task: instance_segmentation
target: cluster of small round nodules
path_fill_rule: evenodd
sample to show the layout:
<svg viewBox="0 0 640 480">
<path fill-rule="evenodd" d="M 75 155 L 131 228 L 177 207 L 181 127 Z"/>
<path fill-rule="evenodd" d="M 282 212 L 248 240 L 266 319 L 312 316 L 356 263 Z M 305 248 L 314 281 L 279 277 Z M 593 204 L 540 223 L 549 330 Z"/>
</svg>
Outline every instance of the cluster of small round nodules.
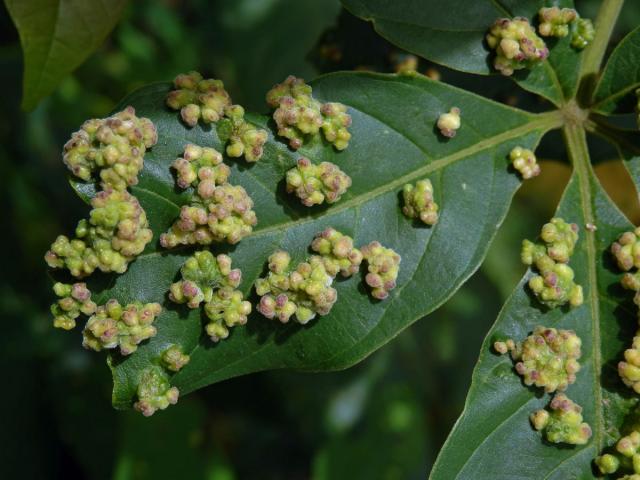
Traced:
<svg viewBox="0 0 640 480">
<path fill-rule="evenodd" d="M 151 367 L 146 369 L 141 373 L 137 388 L 137 393 L 138 401 L 134 403 L 134 408 L 146 417 L 153 415 L 156 411 L 165 409 L 169 406 L 177 403 L 179 395 L 179 390 L 175 387 L 171 387 L 169 381 L 167 374 L 159 367 Z"/>
<path fill-rule="evenodd" d="M 181 208 L 180 215 L 169 230 L 160 236 L 160 245 L 165 248 L 173 248 L 179 245 L 188 245 L 193 244 L 208 245 L 214 242 L 226 242 L 230 244 L 235 244 L 251 233 L 257 222 L 257 218 L 253 209 L 253 201 L 244 188 L 227 183 L 214 188 L 210 195 L 205 198 L 195 194 L 190 205 L 186 205 Z"/>
<path fill-rule="evenodd" d="M 54 320 L 53 324 L 55 328 L 61 328 L 65 330 L 72 330 L 76 325 L 76 319 L 82 314 L 88 316 L 93 314 L 96 310 L 97 306 L 91 299 L 91 292 L 84 283 L 65 284 L 58 282 L 54 284 L 53 290 L 59 298 L 51 307 L 51 312 L 54 316 Z"/>
<path fill-rule="evenodd" d="M 162 366 L 168 370 L 173 372 L 177 372 L 190 362 L 190 355 L 185 354 L 181 346 L 175 344 L 170 346 L 162 352 L 161 356 L 161 360 Z"/>
<path fill-rule="evenodd" d="M 457 107 L 452 107 L 448 113 L 444 113 L 440 114 L 436 123 L 438 129 L 443 136 L 449 138 L 453 138 L 456 134 L 461 125 L 460 109 Z"/>
<path fill-rule="evenodd" d="M 541 173 L 541 169 L 538 163 L 535 155 L 533 151 L 519 146 L 517 146 L 510 151 L 509 157 L 514 168 L 519 172 L 523 179 L 529 179 L 537 176 Z"/>
<path fill-rule="evenodd" d="M 361 248 L 362 254 L 367 263 L 368 272 L 365 277 L 365 282 L 371 289 L 371 294 L 375 299 L 383 300 L 387 298 L 391 290 L 395 288 L 401 260 L 401 256 L 393 250 L 382 245 L 376 240 Z"/>
<path fill-rule="evenodd" d="M 572 331 L 539 326 L 534 329 L 533 333 L 520 343 L 516 343 L 512 340 L 494 342 L 494 350 L 502 355 L 510 351 L 512 359 L 516 362 L 515 367 L 518 374 L 522 376 L 525 385 L 544 388 L 546 392 L 563 391 L 576 380 L 576 374 L 580 368 L 578 360 L 581 355 L 581 339 Z"/>
<path fill-rule="evenodd" d="M 183 156 L 178 158 L 173 162 L 172 166 L 176 171 L 177 175 L 176 182 L 180 188 L 186 189 L 191 186 L 196 187 L 199 195 L 203 197 L 210 196 L 210 192 L 217 186 L 227 183 L 230 173 L 229 167 L 223 163 L 222 155 L 218 151 L 213 148 L 207 147 L 202 147 L 192 144 L 185 145 Z"/>
<path fill-rule="evenodd" d="M 522 245 L 521 258 L 524 263 L 533 267 L 539 272 L 529 280 L 529 288 L 543 305 L 553 308 L 567 304 L 574 308 L 583 304 L 583 292 L 582 287 L 574 282 L 574 271 L 568 264 L 578 238 L 578 226 L 573 223 L 569 224 L 560 218 L 554 218 L 542 227 L 541 242 L 532 242 L 528 240 L 524 240 Z"/>
<path fill-rule="evenodd" d="M 251 308 L 250 302 L 244 301 L 242 293 L 236 289 L 240 284 L 242 276 L 240 269 L 231 269 L 232 261 L 228 255 L 220 254 L 214 257 L 212 253 L 206 250 L 197 252 L 187 259 L 181 268 L 182 280 L 172 284 L 169 293 L 169 297 L 173 302 L 181 304 L 186 303 L 189 308 L 198 308 L 204 301 L 204 312 L 211 321 L 205 328 L 208 335 L 216 342 L 229 336 L 229 327 L 246 324 Z"/>
<path fill-rule="evenodd" d="M 268 260 L 269 272 L 266 278 L 261 278 L 255 281 L 256 292 L 261 298 L 256 309 L 263 315 L 271 320 L 275 318 L 284 323 L 288 322 L 293 315 L 300 324 L 305 324 L 318 315 L 325 315 L 329 313 L 337 299 L 337 291 L 331 287 L 334 278 L 327 271 L 322 257 L 315 255 L 300 263 L 294 269 L 291 265 L 291 257 L 287 252 L 280 250 L 270 255 Z"/>
<path fill-rule="evenodd" d="M 517 70 L 531 68 L 548 57 L 549 51 L 545 43 L 537 34 L 526 18 L 516 17 L 512 19 L 504 18 L 499 19 L 494 23 L 486 37 L 487 45 L 496 52 L 493 64 L 495 69 L 505 76 L 510 76 Z"/>
<path fill-rule="evenodd" d="M 573 34 L 572 32 L 571 43 L 572 47 L 579 50 L 583 49 L 591 43 L 595 37 L 595 27 L 590 19 L 579 18 L 575 23 Z"/>
<path fill-rule="evenodd" d="M 411 218 L 418 219 L 424 223 L 431 226 L 436 224 L 439 218 L 438 211 L 439 208 L 433 197 L 433 186 L 429 179 L 418 181 L 415 185 L 407 184 L 403 187 L 403 196 L 404 204 L 402 210 L 405 216 Z"/>
<path fill-rule="evenodd" d="M 220 121 L 218 128 L 218 133 L 221 138 L 227 139 L 227 143 L 226 152 L 228 156 L 236 158 L 244 155 L 247 162 L 254 163 L 258 161 L 263 155 L 264 146 L 268 138 L 268 133 L 266 130 L 257 128 L 253 125 L 244 119 L 245 109 L 239 105 L 232 105 L 225 108 L 225 118 Z"/>
<path fill-rule="evenodd" d="M 567 36 L 569 32 L 569 25 L 577 19 L 578 17 L 576 10 L 569 8 L 560 8 L 556 6 L 551 7 L 544 7 L 540 9 L 538 15 L 540 23 L 538 29 L 540 35 L 547 37 L 557 37 L 559 38 Z"/>
<path fill-rule="evenodd" d="M 228 255 L 222 254 L 215 256 L 208 250 L 196 252 L 185 261 L 180 270 L 182 279 L 171 285 L 169 295 L 170 300 L 176 303 L 182 304 L 186 303 L 189 308 L 198 308 L 201 303 L 210 301 L 216 289 L 224 287 L 236 288 L 240 284 L 242 276 L 240 269 L 231 269 L 232 261 Z"/>
<path fill-rule="evenodd" d="M 530 417 L 530 421 L 535 429 L 542 432 L 548 441 L 554 443 L 564 443 L 574 445 L 583 445 L 587 443 L 591 437 L 592 431 L 589 425 L 583 421 L 582 408 L 577 404 L 571 400 L 563 393 L 559 393 L 554 396 L 549 405 L 549 410 L 545 409 L 541 409 L 532 413 Z"/>
<path fill-rule="evenodd" d="M 206 332 L 213 341 L 217 342 L 228 337 L 229 333 L 229 328 L 239 325 L 243 325 L 247 323 L 247 318 L 252 310 L 252 306 L 250 302 L 243 299 L 243 293 L 230 287 L 222 287 L 214 292 L 211 299 L 204 306 L 204 310 L 207 317 L 210 321 L 205 327 Z"/>
<path fill-rule="evenodd" d="M 302 157 L 297 161 L 297 166 L 288 171 L 286 175 L 286 188 L 289 193 L 295 193 L 304 205 L 308 207 L 326 202 L 330 204 L 339 201 L 341 197 L 351 185 L 351 178 L 346 174 L 335 164 L 328 162 L 323 162 L 318 165 L 313 164 L 309 159 Z"/>
<path fill-rule="evenodd" d="M 339 273 L 344 277 L 349 277 L 358 271 L 363 258 L 361 251 L 354 247 L 353 240 L 350 236 L 345 235 L 333 228 L 329 227 L 316 235 L 311 245 L 311 249 L 322 257 L 327 273 L 334 278 Z"/>
<path fill-rule="evenodd" d="M 85 122 L 79 131 L 73 133 L 71 138 L 64 146 L 63 160 L 68 169 L 77 177 L 85 181 L 94 180 L 94 173 L 99 172 L 101 186 L 105 189 L 125 190 L 128 186 L 136 185 L 138 181 L 137 177 L 143 166 L 143 159 L 145 151 L 157 142 L 157 132 L 155 126 L 149 119 L 136 117 L 134 108 L 130 106 L 122 111 L 105 119 L 92 119 Z"/>
<path fill-rule="evenodd" d="M 305 83 L 303 79 L 290 76 L 283 82 L 275 85 L 266 95 L 266 101 L 274 110 L 273 117 L 278 129 L 278 135 L 287 138 L 292 149 L 297 150 L 308 140 L 318 135 L 321 129 L 326 140 L 339 150 L 347 148 L 351 135 L 348 130 L 351 124 L 351 117 L 346 112 L 346 106 L 333 102 L 323 104 L 312 97 L 312 87 Z"/>
<path fill-rule="evenodd" d="M 225 108 L 231 104 L 231 98 L 225 89 L 222 81 L 215 79 L 204 79 L 200 73 L 193 71 L 186 74 L 181 74 L 174 78 L 174 89 L 166 96 L 166 103 L 171 109 L 180 110 L 182 120 L 190 127 L 194 127 L 201 118 L 204 123 L 217 122 L 224 114 Z"/>
<path fill-rule="evenodd" d="M 606 453 L 597 457 L 594 462 L 598 469 L 603 475 L 607 475 L 615 473 L 621 470 L 627 474 L 618 479 L 635 480 L 640 479 L 640 433 L 637 426 L 634 426 L 629 434 L 621 437 L 616 443 L 614 449 L 608 449 L 613 453 Z"/>
<path fill-rule="evenodd" d="M 632 231 L 628 231 L 621 234 L 616 242 L 612 244 L 611 251 L 619 268 L 625 272 L 621 280 L 621 284 L 624 288 L 635 292 L 633 301 L 640 308 L 640 226 Z M 640 394 L 640 328 L 633 339 L 631 347 L 624 352 L 624 361 L 620 361 L 618 365 L 618 373 L 625 384 L 636 392 Z M 640 327 L 640 309 L 637 314 Z"/>
<path fill-rule="evenodd" d="M 413 76 L 417 75 L 417 71 L 419 64 L 419 60 L 417 56 L 411 54 L 403 55 L 398 58 L 394 65 L 394 72 L 400 75 Z"/>
<path fill-rule="evenodd" d="M 45 255 L 46 263 L 53 268 L 67 268 L 74 277 L 84 277 L 94 272 L 96 268 L 104 272 L 112 272 L 123 273 L 131 261 L 142 252 L 152 238 L 152 232 L 148 227 L 147 215 L 136 198 L 127 192 L 109 189 L 98 193 L 91 201 L 92 208 L 89 220 L 84 219 L 79 222 L 75 232 L 77 238 L 71 239 L 63 235 L 58 236 Z"/>
<path fill-rule="evenodd" d="M 134 302 L 123 307 L 117 300 L 111 299 L 104 305 L 98 307 L 95 313 L 89 319 L 83 332 L 83 347 L 97 351 L 108 349 L 120 348 L 121 355 L 129 355 L 137 350 L 139 343 L 156 335 L 157 331 L 153 324 L 156 318 L 163 311 L 159 303 L 148 303 Z"/>
</svg>

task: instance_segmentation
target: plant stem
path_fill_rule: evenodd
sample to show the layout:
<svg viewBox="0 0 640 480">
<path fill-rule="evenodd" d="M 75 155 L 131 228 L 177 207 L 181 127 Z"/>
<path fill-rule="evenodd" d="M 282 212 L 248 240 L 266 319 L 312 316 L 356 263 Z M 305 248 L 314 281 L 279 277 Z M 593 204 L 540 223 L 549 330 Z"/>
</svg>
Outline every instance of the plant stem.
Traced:
<svg viewBox="0 0 640 480">
<path fill-rule="evenodd" d="M 601 352 L 600 309 L 598 294 L 598 286 L 597 269 L 599 252 L 597 248 L 595 231 L 585 229 L 584 233 L 587 257 L 588 272 L 588 279 L 585 285 L 585 302 L 591 311 L 592 357 L 595 386 L 594 390 L 595 420 L 593 424 L 593 441 L 599 452 L 604 446 L 604 428 L 602 406 L 602 392 L 600 387 L 602 358 Z M 567 123 L 563 128 L 563 134 L 568 154 L 574 169 L 574 174 L 577 178 L 579 186 L 581 208 L 585 224 L 596 224 L 592 183 L 594 174 L 591 165 L 585 130 L 582 125 Z"/>
<path fill-rule="evenodd" d="M 579 97 L 582 105 L 587 105 L 590 101 L 595 84 L 607 47 L 618 17 L 625 0 L 603 0 L 595 21 L 596 34 L 594 40 L 586 49 L 583 60 L 579 77 L 580 81 Z"/>
</svg>

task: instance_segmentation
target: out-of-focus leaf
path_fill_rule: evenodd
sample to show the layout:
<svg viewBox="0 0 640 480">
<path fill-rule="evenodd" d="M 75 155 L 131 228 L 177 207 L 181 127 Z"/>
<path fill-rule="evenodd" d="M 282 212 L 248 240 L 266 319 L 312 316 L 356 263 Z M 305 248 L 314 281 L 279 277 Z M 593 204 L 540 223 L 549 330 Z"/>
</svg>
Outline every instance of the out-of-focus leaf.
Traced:
<svg viewBox="0 0 640 480">
<path fill-rule="evenodd" d="M 594 95 L 594 110 L 603 113 L 609 113 L 621 107 L 624 102 L 631 107 L 631 111 L 637 104 L 638 98 L 634 93 L 640 86 L 640 26 L 630 33 L 620 42 L 611 55 L 606 65 L 601 78 L 596 87 Z"/>
<path fill-rule="evenodd" d="M 25 110 L 32 110 L 41 99 L 50 94 L 62 79 L 82 63 L 93 51 L 99 47 L 118 21 L 127 0 L 4 0 L 7 8 L 18 30 L 23 48 L 24 60 L 23 96 L 22 106 Z"/>
</svg>

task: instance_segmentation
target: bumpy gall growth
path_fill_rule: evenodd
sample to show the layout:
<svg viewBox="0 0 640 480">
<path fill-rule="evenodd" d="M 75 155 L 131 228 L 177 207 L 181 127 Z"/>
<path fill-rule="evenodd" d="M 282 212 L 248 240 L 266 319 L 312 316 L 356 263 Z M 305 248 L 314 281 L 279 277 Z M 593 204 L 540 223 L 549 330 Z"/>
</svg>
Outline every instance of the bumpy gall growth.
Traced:
<svg viewBox="0 0 640 480">
<path fill-rule="evenodd" d="M 517 17 L 512 20 L 505 18 L 500 19 L 495 22 L 486 38 L 489 48 L 495 51 L 494 68 L 504 75 L 509 76 L 516 70 L 534 67 L 538 63 L 547 58 L 549 51 L 544 42 L 535 32 L 526 18 Z"/>
<path fill-rule="evenodd" d="M 448 113 L 441 113 L 437 121 L 437 126 L 440 131 L 442 135 L 448 138 L 453 138 L 456 134 L 461 125 L 460 113 L 460 109 L 456 107 L 452 107 Z"/>
<path fill-rule="evenodd" d="M 435 225 L 438 220 L 438 206 L 433 197 L 433 187 L 429 179 L 425 179 L 417 182 L 415 186 L 407 183 L 403 188 L 403 196 L 404 204 L 402 210 L 406 217 L 418 219 L 428 225 Z"/>
<path fill-rule="evenodd" d="M 257 128 L 244 119 L 245 109 L 239 105 L 232 105 L 225 108 L 225 118 L 219 122 L 218 133 L 222 141 L 228 141 L 226 152 L 229 157 L 240 157 L 244 154 L 246 161 L 252 163 L 256 162 L 263 156 L 263 148 L 268 138 L 268 133 L 266 130 Z"/>
<path fill-rule="evenodd" d="M 237 243 L 252 232 L 254 226 L 257 222 L 257 217 L 253 209 L 253 201 L 242 186 L 235 186 L 228 183 L 208 190 L 204 189 L 200 183 L 198 190 L 200 194 L 195 195 L 190 206 L 182 206 L 179 219 L 172 225 L 169 231 L 161 235 L 160 242 L 164 248 L 172 248 L 178 245 L 184 245 L 195 244 L 206 245 L 217 242 Z"/>
<path fill-rule="evenodd" d="M 529 179 L 538 176 L 541 171 L 540 167 L 537 162 L 534 152 L 519 146 L 512 149 L 509 156 L 513 166 L 521 175 L 523 179 Z"/>
<path fill-rule="evenodd" d="M 577 13 L 575 9 L 565 8 L 560 9 L 560 8 L 556 6 L 546 8 L 541 8 L 538 14 L 540 23 L 538 30 L 541 36 L 566 37 L 569 32 L 569 24 L 573 22 L 577 17 Z"/>
<path fill-rule="evenodd" d="M 96 311 L 97 306 L 91 299 L 91 293 L 84 283 L 65 284 L 58 282 L 54 284 L 53 290 L 60 299 L 51 306 L 51 312 L 54 317 L 54 327 L 70 330 L 76 326 L 76 319 L 82 314 L 89 316 Z"/>
<path fill-rule="evenodd" d="M 161 362 L 164 367 L 169 370 L 173 372 L 177 372 L 183 368 L 184 366 L 188 364 L 190 360 L 190 356 L 184 353 L 182 347 L 178 345 L 172 345 L 161 353 Z"/>
<path fill-rule="evenodd" d="M 286 188 L 289 193 L 294 192 L 306 207 L 324 203 L 336 203 L 351 185 L 351 178 L 341 170 L 335 164 L 328 162 L 323 162 L 318 165 L 312 164 L 310 160 L 302 156 L 297 162 L 297 166 L 288 171 L 286 175 Z"/>
<path fill-rule="evenodd" d="M 198 308 L 201 303 L 211 301 L 215 290 L 224 287 L 236 288 L 240 284 L 242 276 L 240 269 L 231 269 L 232 261 L 229 256 L 222 254 L 215 257 L 209 250 L 196 252 L 186 260 L 181 269 L 182 280 L 172 284 L 170 288 L 169 298 L 174 302 L 181 304 L 186 303 L 189 308 Z"/>
<path fill-rule="evenodd" d="M 571 38 L 571 46 L 579 50 L 583 49 L 591 43 L 595 37 L 595 27 L 590 19 L 586 19 L 580 18 L 576 22 L 574 31 Z"/>
<path fill-rule="evenodd" d="M 640 393 L 640 332 L 638 332 L 634 338 L 631 347 L 624 352 L 625 361 L 618 362 L 618 372 L 625 385 L 633 389 L 636 393 Z"/>
<path fill-rule="evenodd" d="M 59 236 L 45 255 L 46 263 L 53 268 L 67 268 L 73 276 L 82 277 L 89 275 L 97 268 L 104 272 L 113 272 L 122 273 L 127 270 L 128 263 L 141 253 L 152 238 L 152 232 L 148 227 L 146 214 L 135 197 L 125 191 L 107 190 L 98 193 L 91 201 L 92 208 L 89 220 L 81 220 L 76 229 L 76 238 L 71 240 L 63 234 Z"/>
<path fill-rule="evenodd" d="M 595 460 L 596 465 L 602 474 L 611 474 L 620 470 L 631 473 L 618 478 L 621 479 L 630 479 L 635 480 L 640 479 L 640 433 L 635 425 L 629 434 L 620 438 L 615 446 L 615 451 L 598 456 Z"/>
<path fill-rule="evenodd" d="M 386 299 L 393 288 L 395 288 L 401 260 L 401 256 L 391 249 L 383 246 L 378 241 L 374 241 L 361 248 L 362 254 L 368 265 L 368 272 L 365 278 L 366 283 L 371 289 L 371 295 L 375 298 L 382 300 Z"/>
<path fill-rule="evenodd" d="M 549 405 L 550 410 L 541 409 L 531 414 L 530 419 L 533 426 L 536 430 L 543 432 L 547 440 L 553 443 L 565 443 L 575 445 L 582 445 L 587 443 L 592 434 L 591 428 L 587 423 L 583 422 L 582 412 L 582 408 L 571 400 L 564 394 L 560 393 L 555 395 Z"/>
<path fill-rule="evenodd" d="M 522 262 L 536 268 L 540 274 L 532 276 L 528 286 L 541 303 L 550 308 L 554 308 L 568 303 L 571 307 L 577 307 L 583 303 L 583 292 L 582 287 L 574 282 L 574 272 L 567 264 L 574 250 L 578 237 L 578 226 L 574 224 L 569 224 L 560 218 L 554 218 L 542 227 L 541 242 L 534 243 L 524 239 L 521 254 Z"/>
<path fill-rule="evenodd" d="M 611 251 L 615 258 L 619 268 L 624 271 L 628 271 L 635 267 L 636 268 L 640 268 L 640 226 L 632 231 L 625 232 L 621 234 L 617 241 L 612 244 Z"/>
<path fill-rule="evenodd" d="M 318 135 L 321 129 L 327 141 L 333 144 L 337 150 L 342 150 L 347 147 L 351 136 L 347 129 L 351 124 L 351 118 L 346 112 L 346 107 L 338 103 L 330 103 L 322 104 L 312 97 L 312 88 L 305 83 L 303 79 L 290 76 L 282 83 L 277 84 L 266 94 L 266 102 L 274 109 L 273 117 L 278 129 L 278 135 L 287 138 L 292 149 L 297 150 L 307 141 Z"/>
<path fill-rule="evenodd" d="M 148 418 L 158 410 L 164 410 L 170 405 L 176 404 L 180 393 L 176 387 L 171 387 L 166 373 L 160 367 L 152 367 L 145 370 L 141 373 L 137 389 L 138 401 L 134 404 L 134 408 Z"/>
<path fill-rule="evenodd" d="M 311 245 L 312 250 L 321 256 L 328 274 L 334 277 L 339 273 L 345 277 L 349 277 L 358 271 L 363 258 L 362 253 L 358 249 L 354 247 L 352 238 L 330 227 L 316 235 Z"/>
<path fill-rule="evenodd" d="M 156 335 L 157 331 L 153 323 L 162 310 L 160 304 L 156 303 L 143 304 L 139 301 L 122 307 L 117 300 L 111 299 L 103 306 L 98 307 L 96 312 L 88 321 L 83 332 L 83 346 L 88 349 L 99 351 L 103 349 L 113 349 L 119 347 L 122 355 L 128 355 L 136 351 L 141 342 Z"/>
<path fill-rule="evenodd" d="M 222 163 L 222 156 L 219 152 L 212 148 L 206 147 L 202 147 L 192 144 L 185 145 L 183 156 L 177 159 L 173 162 L 172 166 L 176 171 L 177 176 L 176 181 L 179 187 L 184 189 L 190 186 L 197 187 L 199 192 L 207 193 L 211 191 L 217 186 L 226 183 L 230 174 L 230 170 L 228 166 Z"/>
<path fill-rule="evenodd" d="M 266 317 L 271 319 L 275 318 L 285 324 L 293 315 L 299 323 L 306 324 L 318 314 L 325 315 L 329 313 L 337 299 L 337 291 L 331 287 L 334 278 L 326 270 L 323 260 L 320 256 L 312 256 L 305 262 L 299 263 L 295 269 L 291 269 L 291 259 L 288 253 L 284 251 L 276 251 L 270 256 L 268 261 L 269 271 L 267 277 L 256 280 L 255 285 L 257 294 L 262 297 L 256 309 Z"/>
<path fill-rule="evenodd" d="M 125 190 L 129 186 L 137 184 L 138 180 L 137 176 L 143 167 L 143 159 L 145 151 L 157 142 L 157 135 L 156 128 L 148 118 L 138 118 L 133 107 L 129 106 L 124 110 L 106 119 L 92 119 L 85 122 L 79 131 L 73 133 L 71 139 L 65 144 L 63 160 L 68 169 L 76 176 L 85 181 L 89 181 L 95 178 L 94 174 L 99 172 L 101 186 L 105 189 Z"/>
<path fill-rule="evenodd" d="M 568 385 L 575 382 L 576 374 L 580 368 L 578 361 L 581 355 L 581 339 L 572 331 L 538 326 L 522 343 L 518 344 L 511 340 L 494 344 L 495 350 L 500 353 L 510 352 L 512 359 L 516 362 L 515 367 L 518 374 L 522 376 L 525 384 L 544 388 L 546 392 L 562 391 L 566 389 Z"/>
<path fill-rule="evenodd" d="M 175 89 L 167 94 L 166 105 L 175 110 L 180 110 L 182 119 L 189 127 L 194 127 L 201 118 L 204 123 L 216 122 L 223 116 L 225 108 L 231 104 L 230 96 L 225 89 L 222 81 L 214 79 L 205 79 L 197 72 L 193 71 L 186 74 L 180 74 L 174 80 Z"/>
<path fill-rule="evenodd" d="M 211 298 L 204 306 L 205 313 L 210 321 L 205 328 L 206 332 L 214 342 L 227 338 L 229 334 L 229 328 L 238 325 L 243 325 L 247 323 L 247 316 L 252 312 L 252 306 L 250 302 L 243 300 L 243 294 L 239 290 L 235 290 L 230 287 L 223 287 L 215 291 Z"/>
</svg>

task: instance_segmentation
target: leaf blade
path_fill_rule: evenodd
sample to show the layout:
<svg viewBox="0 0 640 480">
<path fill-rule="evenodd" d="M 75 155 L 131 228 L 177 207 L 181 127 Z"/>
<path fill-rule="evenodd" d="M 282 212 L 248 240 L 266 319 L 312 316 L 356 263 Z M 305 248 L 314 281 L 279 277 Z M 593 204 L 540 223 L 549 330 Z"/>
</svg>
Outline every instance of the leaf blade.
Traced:
<svg viewBox="0 0 640 480">
<path fill-rule="evenodd" d="M 41 0 L 25 2 L 18 0 L 5 0 L 5 4 L 19 33 L 24 53 L 24 72 L 22 109 L 32 110 L 41 99 L 50 94 L 64 77 L 76 68 L 95 50 L 99 47 L 118 21 L 127 0 L 115 0 L 107 2 L 100 0 Z"/>
</svg>

